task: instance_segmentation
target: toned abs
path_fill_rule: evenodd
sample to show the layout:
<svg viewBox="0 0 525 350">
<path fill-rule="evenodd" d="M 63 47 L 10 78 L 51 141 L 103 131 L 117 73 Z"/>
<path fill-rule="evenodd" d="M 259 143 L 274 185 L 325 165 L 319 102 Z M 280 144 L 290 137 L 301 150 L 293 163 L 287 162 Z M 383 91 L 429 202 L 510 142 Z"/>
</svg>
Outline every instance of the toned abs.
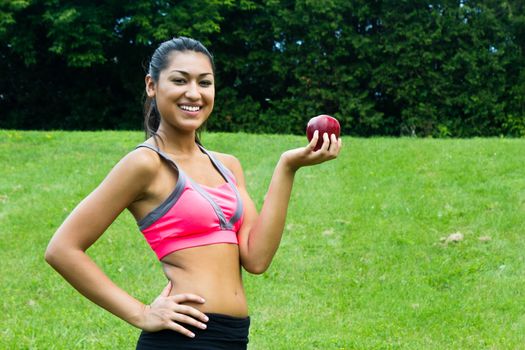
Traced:
<svg viewBox="0 0 525 350">
<path fill-rule="evenodd" d="M 232 244 L 214 244 L 205 246 L 190 248 L 173 252 L 161 260 L 165 274 L 172 283 L 171 294 L 193 293 L 202 297 L 207 301 L 203 304 L 188 303 L 187 305 L 194 307 L 205 313 L 218 313 L 238 317 L 246 317 L 248 313 L 246 298 L 242 284 L 238 245 Z"/>
</svg>

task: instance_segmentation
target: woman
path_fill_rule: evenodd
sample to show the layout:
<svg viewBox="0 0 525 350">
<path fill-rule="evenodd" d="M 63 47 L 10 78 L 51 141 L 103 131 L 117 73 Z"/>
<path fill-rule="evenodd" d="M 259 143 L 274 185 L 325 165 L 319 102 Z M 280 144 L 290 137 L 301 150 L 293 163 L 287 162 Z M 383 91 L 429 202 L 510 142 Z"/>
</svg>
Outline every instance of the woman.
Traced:
<svg viewBox="0 0 525 350">
<path fill-rule="evenodd" d="M 332 135 L 322 134 L 324 142 L 321 150 L 313 151 L 319 137 L 318 132 L 306 147 L 284 152 L 278 161 L 260 215 L 246 190 L 243 172 L 239 162 L 234 156 L 206 151 L 198 141 L 197 132 L 212 112 L 215 92 L 213 58 L 200 42 L 188 38 L 180 37 L 162 43 L 153 54 L 145 81 L 147 97 L 145 126 L 149 138 L 121 160 L 98 187 L 78 205 L 53 236 L 46 251 L 46 261 L 82 294 L 110 312 L 142 330 L 136 349 L 246 349 L 249 325 L 248 309 L 241 278 L 241 266 L 250 273 L 261 274 L 267 269 L 278 247 L 282 234 L 294 176 L 299 167 L 316 164 L 335 158 L 341 147 L 341 140 Z M 169 283 L 159 296 L 149 305 L 143 304 L 115 285 L 85 253 L 125 208 L 132 213 L 146 239 L 160 260 Z"/>
</svg>

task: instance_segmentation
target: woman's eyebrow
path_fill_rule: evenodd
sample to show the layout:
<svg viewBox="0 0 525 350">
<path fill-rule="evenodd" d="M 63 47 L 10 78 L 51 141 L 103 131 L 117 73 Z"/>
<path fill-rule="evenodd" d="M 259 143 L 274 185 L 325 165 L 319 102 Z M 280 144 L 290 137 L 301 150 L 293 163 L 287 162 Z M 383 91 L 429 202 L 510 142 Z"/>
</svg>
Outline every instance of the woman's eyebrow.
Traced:
<svg viewBox="0 0 525 350">
<path fill-rule="evenodd" d="M 191 74 L 186 71 L 182 70 L 173 70 L 170 72 L 177 72 L 186 76 L 190 76 Z M 206 72 L 206 73 L 199 74 L 198 76 L 200 77 L 208 75 L 212 75 L 214 74 L 210 72 Z"/>
</svg>

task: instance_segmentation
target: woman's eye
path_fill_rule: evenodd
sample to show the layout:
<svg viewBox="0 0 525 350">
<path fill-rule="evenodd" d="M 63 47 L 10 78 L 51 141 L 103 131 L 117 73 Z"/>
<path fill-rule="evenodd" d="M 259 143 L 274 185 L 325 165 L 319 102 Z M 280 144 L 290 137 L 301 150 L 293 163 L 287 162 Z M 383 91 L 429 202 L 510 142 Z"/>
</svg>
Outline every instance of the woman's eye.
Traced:
<svg viewBox="0 0 525 350">
<path fill-rule="evenodd" d="M 207 81 L 202 81 L 200 82 L 201 86 L 203 86 L 207 87 L 212 85 L 212 83 L 213 82 L 209 81 L 205 80 Z"/>
<path fill-rule="evenodd" d="M 180 85 L 185 83 L 185 80 L 183 79 L 173 79 L 172 81 L 176 84 Z"/>
</svg>

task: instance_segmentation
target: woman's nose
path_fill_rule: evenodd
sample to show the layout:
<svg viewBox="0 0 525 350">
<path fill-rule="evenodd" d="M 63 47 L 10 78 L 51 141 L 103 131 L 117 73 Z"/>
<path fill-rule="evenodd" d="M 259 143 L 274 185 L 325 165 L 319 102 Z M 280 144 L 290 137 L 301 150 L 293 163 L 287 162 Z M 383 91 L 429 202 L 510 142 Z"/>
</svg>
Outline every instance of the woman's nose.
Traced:
<svg viewBox="0 0 525 350">
<path fill-rule="evenodd" d="M 186 97 L 187 97 L 191 99 L 198 99 L 200 96 L 199 87 L 197 83 L 195 82 L 191 82 L 193 83 L 188 84 L 188 87 L 186 91 Z"/>
</svg>

